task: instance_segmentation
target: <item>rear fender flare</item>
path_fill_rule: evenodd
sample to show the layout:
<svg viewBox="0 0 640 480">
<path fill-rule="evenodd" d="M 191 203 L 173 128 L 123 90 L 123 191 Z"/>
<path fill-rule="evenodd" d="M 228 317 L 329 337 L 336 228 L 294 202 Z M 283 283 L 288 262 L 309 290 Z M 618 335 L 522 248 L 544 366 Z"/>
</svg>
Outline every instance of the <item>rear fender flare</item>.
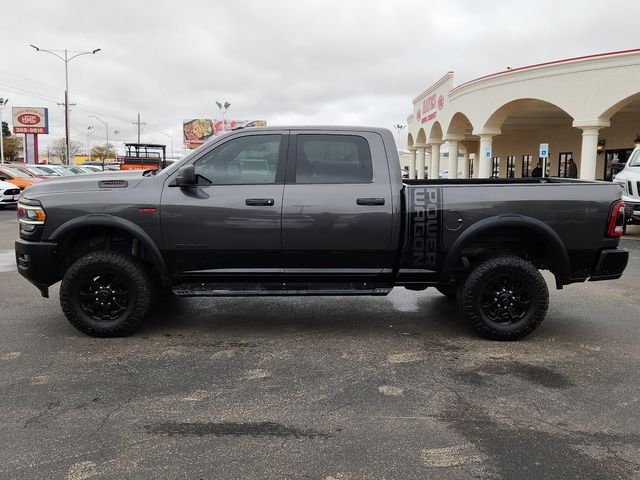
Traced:
<svg viewBox="0 0 640 480">
<path fill-rule="evenodd" d="M 546 245 L 550 247 L 558 263 L 555 273 L 557 280 L 569 279 L 571 269 L 569 256 L 562 240 L 554 230 L 542 221 L 531 217 L 519 215 L 501 215 L 484 219 L 474 224 L 463 232 L 456 240 L 447 255 L 443 270 L 442 279 L 446 281 L 453 272 L 456 264 L 462 253 L 463 248 L 475 237 L 484 232 L 494 228 L 511 227 L 515 227 L 531 231 L 544 239 Z"/>
</svg>

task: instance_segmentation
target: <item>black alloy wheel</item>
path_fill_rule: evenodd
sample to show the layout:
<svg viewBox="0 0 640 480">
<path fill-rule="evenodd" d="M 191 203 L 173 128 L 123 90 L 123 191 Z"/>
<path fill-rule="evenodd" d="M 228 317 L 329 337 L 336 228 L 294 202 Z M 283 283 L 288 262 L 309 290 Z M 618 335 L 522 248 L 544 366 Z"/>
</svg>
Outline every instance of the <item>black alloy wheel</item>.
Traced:
<svg viewBox="0 0 640 480">
<path fill-rule="evenodd" d="M 517 256 L 504 255 L 488 259 L 478 264 L 471 270 L 458 292 L 458 301 L 461 313 L 468 319 L 475 330 L 484 337 L 495 340 L 514 340 L 522 338 L 534 331 L 545 318 L 548 307 L 548 289 L 542 274 L 529 262 Z"/>
<path fill-rule="evenodd" d="M 487 320 L 503 325 L 512 324 L 521 320 L 525 317 L 531 306 L 531 301 L 529 293 L 524 287 L 522 279 L 513 273 L 506 273 L 497 275 L 486 282 L 480 298 L 480 309 Z"/>
<path fill-rule="evenodd" d="M 101 274 L 95 275 L 89 273 L 81 284 L 78 290 L 79 301 L 83 311 L 98 321 L 111 321 L 116 320 L 127 311 L 130 301 L 130 292 L 125 281 L 124 277 L 117 272 L 109 272 Z"/>
<path fill-rule="evenodd" d="M 148 268 L 137 259 L 127 255 L 111 251 L 97 251 L 89 253 L 75 261 L 67 270 L 62 280 L 60 291 L 60 302 L 65 316 L 74 327 L 86 334 L 99 337 L 122 336 L 130 334 L 141 323 L 149 309 L 154 291 Z"/>
</svg>

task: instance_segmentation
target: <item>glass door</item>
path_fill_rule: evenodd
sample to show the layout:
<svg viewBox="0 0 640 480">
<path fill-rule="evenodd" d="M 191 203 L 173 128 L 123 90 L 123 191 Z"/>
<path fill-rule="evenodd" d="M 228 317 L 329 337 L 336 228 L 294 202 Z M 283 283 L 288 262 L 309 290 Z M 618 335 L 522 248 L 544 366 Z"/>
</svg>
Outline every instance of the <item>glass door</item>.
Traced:
<svg viewBox="0 0 640 480">
<path fill-rule="evenodd" d="M 569 172 L 569 161 L 572 157 L 572 152 L 561 152 L 559 154 L 558 173 L 558 177 L 565 178 L 570 177 Z"/>
<path fill-rule="evenodd" d="M 507 156 L 507 178 L 514 178 L 515 176 L 515 156 L 513 155 L 509 155 L 511 156 Z"/>
<path fill-rule="evenodd" d="M 492 173 L 491 178 L 499 178 L 500 168 L 500 157 L 493 157 L 492 162 Z"/>
<path fill-rule="evenodd" d="M 531 176 L 531 167 L 532 155 L 523 155 L 522 174 L 522 178 L 526 178 Z"/>
</svg>

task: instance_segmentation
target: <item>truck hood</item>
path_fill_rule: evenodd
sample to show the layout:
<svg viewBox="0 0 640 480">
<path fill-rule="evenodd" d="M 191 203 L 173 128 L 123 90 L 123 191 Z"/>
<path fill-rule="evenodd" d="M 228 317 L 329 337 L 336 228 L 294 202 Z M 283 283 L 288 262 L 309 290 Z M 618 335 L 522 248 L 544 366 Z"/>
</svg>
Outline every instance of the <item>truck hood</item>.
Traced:
<svg viewBox="0 0 640 480">
<path fill-rule="evenodd" d="M 69 176 L 55 177 L 42 181 L 27 188 L 24 192 L 25 196 L 29 198 L 55 193 L 65 193 L 87 191 L 97 191 L 116 188 L 122 190 L 133 189 L 146 178 L 142 174 L 141 170 L 119 172 L 80 174 Z"/>
</svg>

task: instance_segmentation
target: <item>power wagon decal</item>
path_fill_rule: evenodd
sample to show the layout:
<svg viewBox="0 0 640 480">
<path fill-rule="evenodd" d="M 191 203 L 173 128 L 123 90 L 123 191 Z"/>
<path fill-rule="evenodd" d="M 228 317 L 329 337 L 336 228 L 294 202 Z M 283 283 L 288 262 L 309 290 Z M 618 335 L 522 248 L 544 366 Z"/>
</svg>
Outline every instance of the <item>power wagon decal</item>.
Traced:
<svg viewBox="0 0 640 480">
<path fill-rule="evenodd" d="M 409 217 L 408 233 L 409 243 L 408 247 L 410 258 L 405 258 L 405 267 L 425 269 L 436 270 L 439 265 L 439 257 L 438 252 L 441 241 L 440 237 L 442 213 L 442 189 L 438 187 L 412 187 L 408 189 Z"/>
</svg>

